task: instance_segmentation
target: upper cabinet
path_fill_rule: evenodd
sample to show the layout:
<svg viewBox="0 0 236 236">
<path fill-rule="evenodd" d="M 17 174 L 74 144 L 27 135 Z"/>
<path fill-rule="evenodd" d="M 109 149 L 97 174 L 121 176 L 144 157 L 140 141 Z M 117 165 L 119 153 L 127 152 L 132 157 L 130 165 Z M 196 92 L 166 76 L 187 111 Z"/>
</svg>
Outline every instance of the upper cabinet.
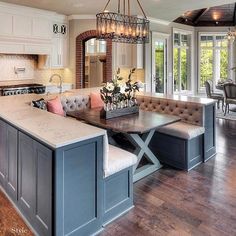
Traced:
<svg viewBox="0 0 236 236">
<path fill-rule="evenodd" d="M 68 28 L 67 24 L 63 23 L 58 23 L 58 22 L 53 24 L 53 37 L 52 42 L 53 46 L 52 47 L 51 64 L 51 68 L 64 68 L 68 66 L 68 53 L 69 49 L 68 38 Z"/>
<path fill-rule="evenodd" d="M 12 24 L 13 30 L 13 36 L 20 37 L 31 37 L 32 35 L 32 20 L 34 20 L 30 17 L 22 15 L 13 15 L 13 26 Z"/>
<path fill-rule="evenodd" d="M 50 20 L 48 19 L 38 17 L 34 17 L 32 21 L 32 36 L 36 38 L 49 39 L 51 39 L 52 35 L 52 24 Z"/>
<path fill-rule="evenodd" d="M 11 37 L 11 39 L 18 38 L 24 38 L 30 40 L 36 39 L 49 40 L 52 38 L 52 23 L 49 18 L 41 17 L 37 17 L 24 15 L 20 15 L 8 13 L 1 13 L 0 11 L 0 37 L 12 36 Z"/>
<path fill-rule="evenodd" d="M 13 32 L 13 16 L 11 14 L 5 13 L 1 13 L 0 11 L 0 36 L 11 36 Z"/>
<path fill-rule="evenodd" d="M 118 43 L 113 43 L 113 70 L 115 70 L 118 68 L 132 68 L 143 69 L 144 65 L 143 66 L 144 58 L 143 60 L 144 54 L 144 46 L 141 44 L 136 44 Z"/>
</svg>

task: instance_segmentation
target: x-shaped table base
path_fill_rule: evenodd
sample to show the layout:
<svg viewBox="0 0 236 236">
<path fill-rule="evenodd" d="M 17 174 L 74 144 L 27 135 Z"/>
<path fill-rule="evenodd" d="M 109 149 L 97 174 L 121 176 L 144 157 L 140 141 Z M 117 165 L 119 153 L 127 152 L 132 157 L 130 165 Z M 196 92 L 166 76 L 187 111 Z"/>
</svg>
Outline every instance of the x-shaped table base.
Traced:
<svg viewBox="0 0 236 236">
<path fill-rule="evenodd" d="M 134 154 L 136 154 L 138 158 L 138 163 L 134 166 L 133 171 L 134 175 L 133 177 L 133 181 L 135 182 L 154 172 L 162 167 L 162 166 L 157 158 L 149 148 L 149 144 L 155 132 L 155 128 L 149 132 L 142 135 L 129 133 L 125 134 L 125 135 L 130 142 L 135 146 L 135 149 Z M 140 162 L 145 156 L 149 162 L 149 164 L 147 164 L 141 167 L 138 167 Z"/>
</svg>

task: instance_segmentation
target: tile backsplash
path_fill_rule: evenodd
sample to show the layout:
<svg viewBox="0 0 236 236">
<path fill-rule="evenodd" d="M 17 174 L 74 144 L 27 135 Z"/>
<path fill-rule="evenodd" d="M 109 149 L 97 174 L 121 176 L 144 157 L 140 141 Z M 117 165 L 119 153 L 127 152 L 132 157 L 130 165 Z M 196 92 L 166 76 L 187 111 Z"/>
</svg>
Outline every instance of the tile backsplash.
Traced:
<svg viewBox="0 0 236 236">
<path fill-rule="evenodd" d="M 71 70 L 67 69 L 38 69 L 38 55 L 16 55 L 4 54 L 0 54 L 0 85 L 2 84 L 6 85 L 9 84 L 13 84 L 18 83 L 16 84 L 27 83 L 39 83 L 48 84 L 50 76 L 55 73 L 60 74 L 63 78 L 63 82 L 68 83 L 73 83 Z M 17 68 L 20 69 L 17 72 Z"/>
</svg>

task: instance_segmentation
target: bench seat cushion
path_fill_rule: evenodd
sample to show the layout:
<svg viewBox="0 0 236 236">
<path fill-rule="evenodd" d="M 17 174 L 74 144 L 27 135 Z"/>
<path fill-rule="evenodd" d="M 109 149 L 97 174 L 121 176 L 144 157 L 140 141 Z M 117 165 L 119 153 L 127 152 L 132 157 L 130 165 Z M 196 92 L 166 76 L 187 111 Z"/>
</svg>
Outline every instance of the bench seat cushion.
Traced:
<svg viewBox="0 0 236 236">
<path fill-rule="evenodd" d="M 105 177 L 107 177 L 116 173 L 120 171 L 136 164 L 137 160 L 137 156 L 131 153 L 120 148 L 116 147 L 112 145 L 109 145 L 109 149 L 108 156 L 107 166 L 104 170 L 105 174 Z"/>
<path fill-rule="evenodd" d="M 179 121 L 181 122 L 178 122 L 168 125 L 162 127 L 157 130 L 158 132 L 172 136 L 188 140 L 192 139 L 198 136 L 203 134 L 205 132 L 205 128 L 200 126 L 198 126 L 183 122 Z"/>
</svg>

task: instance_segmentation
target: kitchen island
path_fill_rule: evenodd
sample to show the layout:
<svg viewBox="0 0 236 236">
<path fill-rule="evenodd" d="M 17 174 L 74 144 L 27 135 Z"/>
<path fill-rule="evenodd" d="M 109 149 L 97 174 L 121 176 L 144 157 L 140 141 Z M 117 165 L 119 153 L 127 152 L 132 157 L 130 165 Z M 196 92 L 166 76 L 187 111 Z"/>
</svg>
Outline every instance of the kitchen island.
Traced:
<svg viewBox="0 0 236 236">
<path fill-rule="evenodd" d="M 1 187 L 31 226 L 37 235 L 89 235 L 97 233 L 102 229 L 103 184 L 103 139 L 105 131 L 69 118 L 60 117 L 51 113 L 34 108 L 30 106 L 31 101 L 42 97 L 42 95 L 30 94 L 32 95 L 21 95 L 5 97 L 0 97 L 0 183 Z"/>
</svg>

